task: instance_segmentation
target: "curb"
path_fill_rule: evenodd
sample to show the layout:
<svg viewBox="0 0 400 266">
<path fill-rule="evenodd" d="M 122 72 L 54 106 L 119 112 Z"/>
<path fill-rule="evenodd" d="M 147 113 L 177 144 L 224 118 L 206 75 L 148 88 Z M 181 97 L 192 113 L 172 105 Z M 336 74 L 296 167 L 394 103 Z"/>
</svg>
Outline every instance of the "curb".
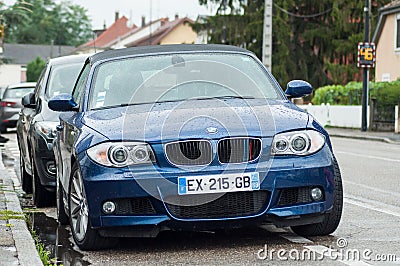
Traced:
<svg viewBox="0 0 400 266">
<path fill-rule="evenodd" d="M 400 141 L 395 141 L 388 138 L 372 136 L 351 135 L 342 134 L 338 133 L 329 133 L 329 130 L 328 133 L 331 138 L 332 137 L 346 138 L 350 139 L 354 139 L 365 140 L 382 142 L 392 144 L 400 145 Z"/>
<path fill-rule="evenodd" d="M 9 223 L 13 225 L 11 228 L 12 235 L 17 253 L 18 260 L 20 265 L 24 266 L 33 265 L 43 265 L 43 264 L 36 249 L 35 242 L 31 235 L 26 223 L 25 220 L 17 219 L 10 219 Z M 6 202 L 6 209 L 13 212 L 22 213 L 22 209 L 16 192 L 15 191 L 15 187 L 19 186 L 19 181 L 14 170 L 11 171 L 5 168 L 3 164 L 1 152 L 0 153 L 0 169 L 2 173 L 3 179 L 4 191 Z"/>
</svg>

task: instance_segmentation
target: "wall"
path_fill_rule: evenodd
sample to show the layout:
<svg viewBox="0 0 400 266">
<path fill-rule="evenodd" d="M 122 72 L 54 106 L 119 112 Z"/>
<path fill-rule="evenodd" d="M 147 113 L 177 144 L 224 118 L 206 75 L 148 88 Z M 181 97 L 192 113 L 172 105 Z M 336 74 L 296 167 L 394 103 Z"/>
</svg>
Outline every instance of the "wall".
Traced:
<svg viewBox="0 0 400 266">
<path fill-rule="evenodd" d="M 111 48 L 113 49 L 117 49 L 126 48 L 125 46 L 130 43 L 134 42 L 142 38 L 147 36 L 151 33 L 153 33 L 158 30 L 161 26 L 161 20 L 157 20 L 146 26 L 137 29 L 129 35 L 125 37 L 118 42 L 112 45 Z"/>
<path fill-rule="evenodd" d="M 376 52 L 375 81 L 393 81 L 397 80 L 400 76 L 400 50 L 395 50 L 395 31 L 396 13 L 387 15 L 385 23 L 377 45 Z"/>
<path fill-rule="evenodd" d="M 349 128 L 361 128 L 362 108 L 361 106 L 339 106 L 321 105 L 313 105 L 297 105 L 301 108 L 305 110 L 311 114 L 316 120 L 324 126 L 344 127 Z M 368 116 L 367 121 L 369 121 L 369 107 L 368 110 Z"/>
<path fill-rule="evenodd" d="M 0 66 L 0 85 L 1 87 L 5 87 L 5 86 L 22 82 L 24 77 L 24 73 L 23 73 L 20 65 L 16 65 L 8 64 L 7 65 L 3 64 L 1 65 Z"/>
<path fill-rule="evenodd" d="M 191 44 L 196 42 L 197 36 L 196 32 L 194 32 L 190 25 L 186 23 L 181 23 L 181 24 L 177 26 L 177 27 L 161 40 L 160 44 L 180 44 L 184 43 L 187 44 Z"/>
</svg>

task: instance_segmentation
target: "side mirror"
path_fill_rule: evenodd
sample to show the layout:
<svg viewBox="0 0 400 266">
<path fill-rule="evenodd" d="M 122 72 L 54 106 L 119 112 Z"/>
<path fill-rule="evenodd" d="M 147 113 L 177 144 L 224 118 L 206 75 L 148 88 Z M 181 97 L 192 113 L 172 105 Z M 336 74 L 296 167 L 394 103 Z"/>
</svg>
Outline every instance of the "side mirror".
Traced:
<svg viewBox="0 0 400 266">
<path fill-rule="evenodd" d="M 310 83 L 307 82 L 302 80 L 292 80 L 287 84 L 287 88 L 285 92 L 286 96 L 289 98 L 300 98 L 308 95 L 312 93 L 313 92 L 313 88 Z"/>
<path fill-rule="evenodd" d="M 77 109 L 78 104 L 73 100 L 72 95 L 68 94 L 60 94 L 58 95 L 53 97 L 53 98 L 49 100 L 48 105 L 49 108 L 54 111 L 63 112 L 72 111 L 76 111 Z"/>
<path fill-rule="evenodd" d="M 36 106 L 35 100 L 35 96 L 33 92 L 27 94 L 22 97 L 21 102 L 22 106 L 23 106 L 27 108 L 35 108 Z"/>
</svg>

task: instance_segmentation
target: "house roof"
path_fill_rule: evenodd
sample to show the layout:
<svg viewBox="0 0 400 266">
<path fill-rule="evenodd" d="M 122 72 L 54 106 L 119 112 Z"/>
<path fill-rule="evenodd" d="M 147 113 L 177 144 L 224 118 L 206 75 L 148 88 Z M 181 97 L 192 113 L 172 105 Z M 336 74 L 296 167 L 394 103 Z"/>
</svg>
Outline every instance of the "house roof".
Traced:
<svg viewBox="0 0 400 266">
<path fill-rule="evenodd" d="M 8 63 L 26 65 L 38 57 L 38 56 L 45 60 L 70 54 L 74 50 L 73 46 L 44 45 L 24 44 L 13 44 L 3 43 L 3 60 Z"/>
<path fill-rule="evenodd" d="M 101 34 L 94 40 L 92 40 L 80 46 L 81 47 L 89 47 L 93 46 L 100 47 L 107 47 L 108 44 L 123 36 L 129 32 L 133 29 L 137 28 L 138 27 L 134 24 L 131 28 L 127 26 L 128 19 L 124 16 L 120 18 L 115 22 L 106 30 Z"/>
<path fill-rule="evenodd" d="M 227 45 L 213 44 L 174 44 L 170 45 L 162 45 L 148 46 L 132 47 L 123 49 L 109 50 L 92 55 L 89 59 L 92 64 L 98 61 L 108 60 L 116 58 L 135 56 L 148 55 L 158 54 L 163 53 L 173 53 L 208 52 L 217 52 L 240 53 L 251 54 L 253 53 L 245 49 L 234 46 Z"/>
<path fill-rule="evenodd" d="M 168 21 L 168 18 L 161 18 L 151 21 L 140 27 L 135 27 L 131 28 L 128 32 L 121 36 L 120 37 L 121 41 L 122 40 L 145 29 L 151 25 L 156 23 L 160 21 Z M 118 43 L 119 39 L 115 39 L 106 44 L 107 47 L 110 47 L 115 44 Z"/>
<path fill-rule="evenodd" d="M 150 34 L 134 42 L 130 43 L 125 46 L 129 47 L 137 46 L 154 45 L 158 45 L 161 41 L 161 40 L 178 26 L 183 23 L 191 23 L 189 24 L 195 23 L 190 19 L 186 17 L 184 18 L 176 19 L 173 21 L 165 21 L 165 24 L 162 26 L 152 34 L 150 36 Z"/>
<path fill-rule="evenodd" d="M 379 9 L 379 18 L 377 26 L 373 36 L 372 42 L 378 43 L 379 41 L 380 36 L 384 27 L 387 15 L 400 12 L 400 0 L 395 0 Z"/>
</svg>

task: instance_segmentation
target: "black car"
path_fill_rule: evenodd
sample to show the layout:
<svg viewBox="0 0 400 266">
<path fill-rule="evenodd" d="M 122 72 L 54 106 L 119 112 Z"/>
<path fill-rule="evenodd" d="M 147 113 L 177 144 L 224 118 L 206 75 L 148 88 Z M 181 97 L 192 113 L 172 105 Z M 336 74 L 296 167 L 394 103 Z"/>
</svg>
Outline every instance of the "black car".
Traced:
<svg viewBox="0 0 400 266">
<path fill-rule="evenodd" d="M 52 144 L 59 119 L 59 113 L 49 109 L 47 103 L 49 99 L 56 95 L 64 93 L 71 93 L 80 70 L 88 55 L 73 55 L 58 58 L 50 59 L 47 63 L 39 78 L 34 92 L 26 95 L 22 99 L 22 103 L 23 107 L 17 122 L 17 135 L 20 154 L 20 159 L 21 181 L 23 190 L 27 193 L 32 193 L 34 202 L 36 206 L 41 207 L 50 205 L 54 202 L 54 198 L 56 185 L 56 168 Z"/>
</svg>

